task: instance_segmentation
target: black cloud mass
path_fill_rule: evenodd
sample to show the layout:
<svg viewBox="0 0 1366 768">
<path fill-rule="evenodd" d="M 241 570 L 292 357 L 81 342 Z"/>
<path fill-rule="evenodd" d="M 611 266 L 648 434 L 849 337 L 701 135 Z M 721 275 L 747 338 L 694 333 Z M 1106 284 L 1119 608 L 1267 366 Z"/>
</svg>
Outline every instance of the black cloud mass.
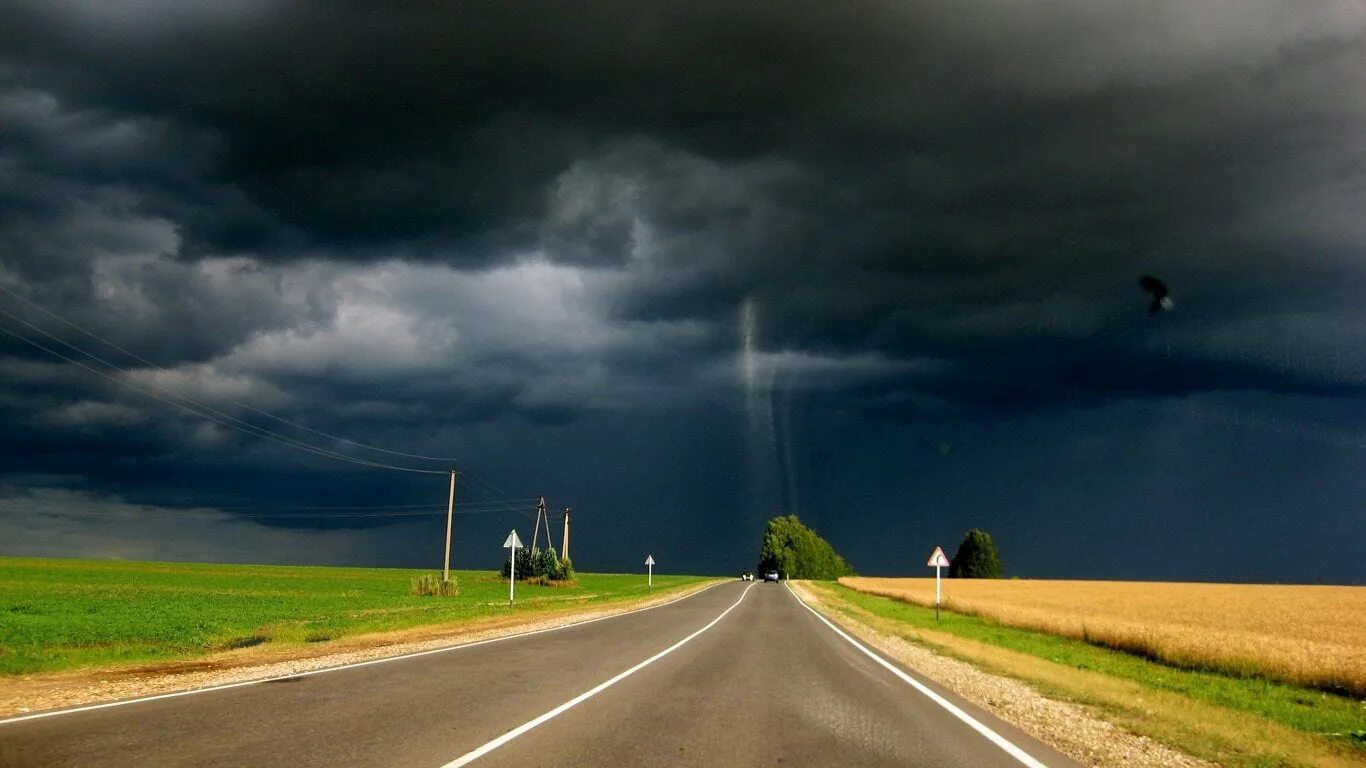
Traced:
<svg viewBox="0 0 1366 768">
<path fill-rule="evenodd" d="M 576 510 L 575 560 L 582 570 L 628 570 L 652 551 L 666 571 L 730 571 L 750 567 L 763 519 L 781 511 L 801 514 L 866 573 L 918 574 L 926 552 L 976 525 L 993 531 L 1009 573 L 1038 576 L 1363 582 L 1366 346 L 1366 10 L 1357 2 L 1125 3 L 774 3 L 416 4 L 45 0 L 0 6 L 0 548 L 0 552 L 435 566 L 446 470 L 453 455 L 467 472 L 456 565 L 492 566 L 503 534 L 539 495 Z M 1160 275 L 1175 306 L 1152 317 L 1138 277 Z M 318 450 L 434 474 L 368 467 L 259 436 L 260 429 Z M 1284 568 L 1286 549 L 1318 553 L 1292 573 Z"/>
</svg>

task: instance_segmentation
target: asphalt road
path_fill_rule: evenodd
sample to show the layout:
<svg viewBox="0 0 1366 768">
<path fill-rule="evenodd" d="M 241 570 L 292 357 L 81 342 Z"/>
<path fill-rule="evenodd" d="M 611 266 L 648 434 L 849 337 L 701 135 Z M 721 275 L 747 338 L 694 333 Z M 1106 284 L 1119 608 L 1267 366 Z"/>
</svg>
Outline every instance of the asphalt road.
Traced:
<svg viewBox="0 0 1366 768">
<path fill-rule="evenodd" d="M 279 681 L 0 724 L 0 765 L 5 768 L 75 766 L 391 766 L 421 768 L 473 766 L 950 766 L 984 768 L 1026 765 L 845 640 L 804 607 L 783 585 L 736 582 L 661 607 L 565 629 L 422 656 Z M 1049 768 L 1070 768 L 1076 764 L 971 704 L 931 687 L 1011 745 Z"/>
</svg>

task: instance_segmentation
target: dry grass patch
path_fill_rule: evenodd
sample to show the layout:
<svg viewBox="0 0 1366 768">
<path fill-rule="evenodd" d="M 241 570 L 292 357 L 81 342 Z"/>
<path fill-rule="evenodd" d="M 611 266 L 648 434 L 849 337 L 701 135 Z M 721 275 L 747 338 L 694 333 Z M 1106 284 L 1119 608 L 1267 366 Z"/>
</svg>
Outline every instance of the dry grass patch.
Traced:
<svg viewBox="0 0 1366 768">
<path fill-rule="evenodd" d="M 551 587 L 562 588 L 571 588 L 576 587 L 580 584 L 577 579 L 552 579 L 546 576 L 536 576 L 528 579 L 518 580 L 522 583 Z"/>
<path fill-rule="evenodd" d="M 1357 696 L 1366 696 L 1366 587 L 1029 580 L 945 580 L 945 606 L 950 610 L 991 619 L 1006 625 L 1052 633 L 1135 654 L 1177 666 L 1272 679 Z M 933 607 L 934 579 L 898 579 L 850 577 L 839 582 L 857 590 Z"/>
<path fill-rule="evenodd" d="M 457 596 L 459 592 L 458 584 L 456 579 L 443 580 L 439 574 L 424 574 L 411 580 L 410 594 L 418 596 Z"/>
</svg>

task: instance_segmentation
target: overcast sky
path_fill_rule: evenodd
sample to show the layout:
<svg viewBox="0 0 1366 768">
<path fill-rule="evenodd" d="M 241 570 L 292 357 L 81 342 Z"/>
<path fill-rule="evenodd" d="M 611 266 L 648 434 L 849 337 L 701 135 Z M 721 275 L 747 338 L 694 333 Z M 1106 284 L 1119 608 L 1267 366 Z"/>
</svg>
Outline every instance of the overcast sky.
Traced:
<svg viewBox="0 0 1366 768">
<path fill-rule="evenodd" d="M 790 511 L 817 528 L 863 573 L 924 575 L 927 553 L 979 525 L 996 536 L 1008 575 L 1057 577 L 1366 583 L 1366 5 L 1356 2 L 776 3 L 418 4 L 39 0 L 0 5 L 0 553 L 439 567 L 450 458 L 461 466 L 455 566 L 495 567 L 507 528 L 531 534 L 533 498 L 575 508 L 571 554 L 580 570 L 634 570 L 652 552 L 664 572 L 737 572 L 754 564 L 764 519 Z M 1176 306 L 1151 318 L 1138 276 L 1164 279 Z"/>
</svg>

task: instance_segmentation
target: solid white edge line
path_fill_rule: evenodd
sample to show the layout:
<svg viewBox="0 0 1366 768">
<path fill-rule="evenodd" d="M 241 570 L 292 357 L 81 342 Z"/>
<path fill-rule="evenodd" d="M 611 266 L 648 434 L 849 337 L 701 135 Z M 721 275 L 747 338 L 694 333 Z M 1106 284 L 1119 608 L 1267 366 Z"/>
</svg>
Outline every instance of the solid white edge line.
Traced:
<svg viewBox="0 0 1366 768">
<path fill-rule="evenodd" d="M 545 713 L 523 724 L 446 764 L 441 768 L 461 768 L 594 696 L 673 652 L 714 626 L 739 605 L 753 586 L 753 581 L 742 593 L 739 599 L 709 623 L 676 643 L 604 682 Z"/>
<path fill-rule="evenodd" d="M 864 654 L 973 729 L 1025 766 L 1032 768 L 1047 768 L 1047 766 L 1014 744 L 952 703 L 877 654 L 849 635 L 809 605 L 788 585 L 788 590 L 801 606 L 808 610 L 829 628 Z"/>
<path fill-rule="evenodd" d="M 310 676 L 464 649 L 524 637 L 562 630 L 626 616 L 671 605 L 702 593 L 730 581 L 719 581 L 691 592 L 653 605 L 552 627 L 506 635 L 426 650 L 288 674 L 154 695 L 61 709 L 52 710 L 0 719 L 0 727 L 6 724 L 166 699 L 212 692 L 294 678 Z"/>
</svg>

